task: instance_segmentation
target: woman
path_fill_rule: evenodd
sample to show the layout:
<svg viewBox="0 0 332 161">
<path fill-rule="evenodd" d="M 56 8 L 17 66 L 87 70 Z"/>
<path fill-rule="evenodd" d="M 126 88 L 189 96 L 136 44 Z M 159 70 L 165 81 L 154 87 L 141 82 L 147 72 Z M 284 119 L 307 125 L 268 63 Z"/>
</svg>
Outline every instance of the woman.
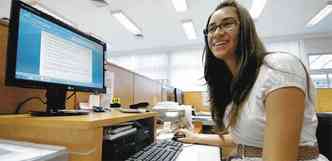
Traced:
<svg viewBox="0 0 332 161">
<path fill-rule="evenodd" d="M 216 144 L 223 146 L 232 145 L 236 145 L 237 153 L 231 161 L 258 161 L 262 160 L 267 161 L 294 161 L 298 160 L 317 161 L 328 161 L 325 157 L 319 154 L 315 135 L 317 124 L 317 120 L 314 107 L 315 89 L 302 62 L 294 56 L 284 53 L 267 53 L 261 41 L 257 35 L 253 21 L 248 11 L 234 1 L 227 0 L 219 4 L 209 18 L 204 32 L 205 36 L 205 48 L 204 52 L 205 64 L 204 74 L 208 87 L 210 97 L 212 117 L 216 124 L 216 127 L 220 132 L 221 139 L 201 137 L 201 140 L 190 140 L 193 142 L 215 141 Z M 188 141 L 188 138 L 184 138 L 183 141 Z M 229 134 L 223 136 L 227 131 Z M 190 136 L 197 139 L 197 134 L 195 137 Z"/>
</svg>

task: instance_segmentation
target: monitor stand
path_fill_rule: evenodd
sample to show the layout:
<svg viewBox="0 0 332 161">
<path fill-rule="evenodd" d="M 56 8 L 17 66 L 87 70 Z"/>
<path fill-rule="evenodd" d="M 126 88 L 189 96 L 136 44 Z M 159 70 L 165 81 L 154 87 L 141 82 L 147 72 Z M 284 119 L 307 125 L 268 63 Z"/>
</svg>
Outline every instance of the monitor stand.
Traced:
<svg viewBox="0 0 332 161">
<path fill-rule="evenodd" d="M 66 88 L 62 87 L 48 87 L 46 91 L 47 106 L 46 111 L 32 111 L 29 113 L 33 116 L 67 116 L 82 115 L 86 115 L 90 112 L 82 110 L 65 110 L 66 94 Z"/>
</svg>

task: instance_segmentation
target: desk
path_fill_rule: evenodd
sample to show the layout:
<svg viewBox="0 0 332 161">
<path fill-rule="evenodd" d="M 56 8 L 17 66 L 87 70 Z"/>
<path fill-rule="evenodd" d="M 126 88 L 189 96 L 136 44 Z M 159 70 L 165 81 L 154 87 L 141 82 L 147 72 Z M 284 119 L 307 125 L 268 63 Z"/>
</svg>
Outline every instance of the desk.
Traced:
<svg viewBox="0 0 332 161">
<path fill-rule="evenodd" d="M 203 145 L 195 144 L 185 144 L 183 145 L 183 149 L 182 151 L 177 158 L 176 161 L 220 161 L 220 148 L 216 146 Z M 161 134 L 157 135 L 156 140 L 158 141 L 171 139 L 174 135 L 173 133 L 159 133 Z"/>
<path fill-rule="evenodd" d="M 0 160 L 3 161 L 25 161 L 29 160 L 30 161 L 67 161 L 68 159 L 68 153 L 65 147 L 50 145 L 37 144 L 26 142 L 21 142 L 9 140 L 6 140 L 0 139 Z"/>
<path fill-rule="evenodd" d="M 183 151 L 181 152 L 176 160 L 177 161 L 220 161 L 220 154 L 219 147 L 213 146 L 202 145 L 190 144 L 184 144 L 183 149 Z"/>
<path fill-rule="evenodd" d="M 6 115 L 0 116 L 0 138 L 23 141 L 27 141 L 37 143 L 63 146 L 67 147 L 69 154 L 69 161 L 102 161 L 103 128 L 105 127 L 125 122 L 136 120 L 140 120 L 145 124 L 149 126 L 153 132 L 153 140 L 155 133 L 155 117 L 159 114 L 154 112 L 140 113 L 122 113 L 116 110 L 112 110 L 112 112 L 98 113 L 90 113 L 89 115 L 77 116 L 53 117 L 33 117 L 27 114 L 19 115 Z"/>
</svg>

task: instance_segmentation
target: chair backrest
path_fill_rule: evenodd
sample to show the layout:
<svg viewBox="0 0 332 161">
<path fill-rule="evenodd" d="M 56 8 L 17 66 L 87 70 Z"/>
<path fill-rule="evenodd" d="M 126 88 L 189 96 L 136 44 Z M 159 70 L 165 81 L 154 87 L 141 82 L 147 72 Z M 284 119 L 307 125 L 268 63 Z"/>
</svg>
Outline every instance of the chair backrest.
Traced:
<svg viewBox="0 0 332 161">
<path fill-rule="evenodd" d="M 316 134 L 319 146 L 320 153 L 327 157 L 330 160 L 332 160 L 332 112 L 320 112 L 322 113 L 317 113 L 318 121 L 318 125 Z"/>
</svg>

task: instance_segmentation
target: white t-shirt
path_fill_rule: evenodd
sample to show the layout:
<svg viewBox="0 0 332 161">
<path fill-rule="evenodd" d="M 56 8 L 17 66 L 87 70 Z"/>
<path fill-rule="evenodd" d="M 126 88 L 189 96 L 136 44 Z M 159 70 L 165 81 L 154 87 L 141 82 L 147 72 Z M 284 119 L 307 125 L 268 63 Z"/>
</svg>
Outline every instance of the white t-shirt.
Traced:
<svg viewBox="0 0 332 161">
<path fill-rule="evenodd" d="M 299 59 L 294 56 L 284 53 L 276 53 L 265 56 L 264 62 L 260 68 L 257 79 L 246 100 L 243 104 L 237 123 L 234 128 L 230 128 L 230 132 L 236 144 L 241 144 L 258 147 L 263 147 L 264 137 L 264 129 L 266 126 L 266 116 L 264 102 L 267 95 L 274 90 L 284 87 L 297 87 L 305 92 L 305 107 L 303 124 L 301 134 L 300 145 L 316 145 L 317 141 L 315 133 L 316 133 L 317 123 L 318 123 L 315 111 L 315 95 L 316 91 L 311 79 L 307 77 L 304 68 Z M 225 116 L 228 114 L 231 108 L 231 103 L 226 110 Z M 227 126 L 228 122 L 227 117 L 224 117 L 224 121 Z M 308 93 L 307 78 L 310 83 L 309 88 L 309 94 Z M 309 99 L 309 95 L 310 94 L 311 99 Z"/>
</svg>

